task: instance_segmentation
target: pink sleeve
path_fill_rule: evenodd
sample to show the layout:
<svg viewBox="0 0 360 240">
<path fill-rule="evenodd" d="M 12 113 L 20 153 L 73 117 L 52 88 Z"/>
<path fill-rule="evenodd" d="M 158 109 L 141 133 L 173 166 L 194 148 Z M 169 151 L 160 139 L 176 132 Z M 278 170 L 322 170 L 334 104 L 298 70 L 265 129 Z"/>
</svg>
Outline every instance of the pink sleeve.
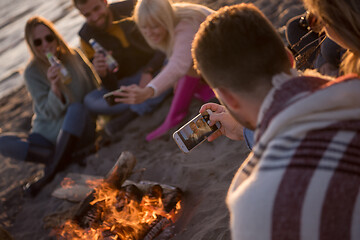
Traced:
<svg viewBox="0 0 360 240">
<path fill-rule="evenodd" d="M 174 86 L 177 81 L 182 77 L 186 75 L 190 68 L 193 64 L 191 53 L 191 45 L 200 24 L 195 25 L 191 22 L 184 20 L 179 22 L 175 29 L 175 35 L 174 48 L 171 56 L 166 66 L 162 70 L 148 85 L 154 88 L 155 92 L 155 96 L 154 97 L 169 89 Z"/>
</svg>

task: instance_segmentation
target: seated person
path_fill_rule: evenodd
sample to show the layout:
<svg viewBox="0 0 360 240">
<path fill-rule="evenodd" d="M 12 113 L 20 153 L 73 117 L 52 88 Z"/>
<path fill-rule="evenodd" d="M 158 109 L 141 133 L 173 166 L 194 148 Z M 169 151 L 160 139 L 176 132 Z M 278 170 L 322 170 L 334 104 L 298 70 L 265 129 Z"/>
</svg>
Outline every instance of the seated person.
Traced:
<svg viewBox="0 0 360 240">
<path fill-rule="evenodd" d="M 228 191 L 227 204 L 230 211 L 230 224 L 232 239 L 251 240 L 276 239 L 360 239 L 360 203 L 359 199 L 360 179 L 358 168 L 360 161 L 359 151 L 360 147 L 360 94 L 360 78 L 353 74 L 341 77 L 333 81 L 326 77 L 305 75 L 292 68 L 282 41 L 278 33 L 267 18 L 252 4 L 241 4 L 222 8 L 211 16 L 201 25 L 193 44 L 193 55 L 196 67 L 215 92 L 223 106 L 215 104 L 205 104 L 199 112 L 202 112 L 209 108 L 216 112 L 209 117 L 211 121 L 223 119 L 221 129 L 217 133 L 234 138 L 241 138 L 241 124 L 255 131 L 255 144 L 253 150 L 237 172 Z M 341 7 L 346 13 L 359 10 L 359 5 L 353 1 L 336 1 L 336 7 L 323 6 L 334 2 L 325 1 L 315 1 L 322 9 L 338 11 Z M 345 27 L 332 28 L 341 21 L 336 20 L 326 23 L 327 32 L 346 46 L 352 46 L 353 53 L 359 45 L 348 45 L 340 31 Z M 334 16 L 338 14 L 333 12 L 323 17 Z M 346 21 L 346 26 L 353 26 Z M 357 6 L 345 7 L 352 4 Z"/>
<path fill-rule="evenodd" d="M 27 185 L 29 193 L 36 194 L 46 183 L 50 181 L 57 171 L 71 161 L 70 153 L 95 141 L 95 122 L 82 103 L 86 94 L 95 89 L 99 84 L 99 79 L 91 64 L 81 52 L 68 46 L 51 22 L 37 15 L 28 20 L 25 27 L 25 39 L 31 53 L 31 59 L 24 72 L 25 84 L 33 101 L 34 113 L 31 132 L 28 137 L 24 139 L 18 136 L 5 134 L 0 137 L 0 154 L 22 161 L 27 161 L 45 164 L 45 176 L 31 185 Z M 47 54 L 53 55 L 60 61 L 64 68 L 63 70 L 60 64 L 51 65 L 47 58 Z M 68 74 L 67 79 L 64 73 Z"/>
<path fill-rule="evenodd" d="M 304 70 L 308 68 L 317 69 L 321 74 L 333 76 L 335 77 L 339 75 L 339 68 L 342 55 L 345 53 L 345 50 L 325 35 L 321 30 L 320 24 L 314 15 L 308 12 L 307 13 L 291 18 L 286 25 L 286 38 L 289 46 L 295 57 L 297 63 L 296 67 L 301 70 Z"/>
<path fill-rule="evenodd" d="M 110 135 L 118 131 L 132 119 L 139 115 L 143 115 L 152 111 L 157 107 L 162 100 L 167 96 L 168 92 L 160 95 L 156 98 L 152 99 L 141 104 L 134 105 L 122 104 L 110 105 L 103 99 L 103 95 L 111 91 L 118 89 L 122 86 L 133 84 L 137 84 L 141 87 L 145 86 L 157 73 L 163 65 L 165 55 L 159 51 L 156 51 L 149 47 L 133 21 L 126 18 L 130 17 L 134 7 L 134 2 L 130 0 L 115 2 L 108 4 L 106 0 L 73 0 L 74 5 L 86 19 L 86 20 L 79 32 L 81 48 L 92 62 L 102 81 L 102 88 L 94 91 L 85 97 L 85 104 L 92 113 L 96 114 L 117 116 L 105 126 L 105 131 Z M 89 42 L 92 38 L 105 49 L 107 53 L 112 55 L 118 65 L 116 70 L 109 69 L 109 65 L 103 52 L 95 51 Z"/>
<path fill-rule="evenodd" d="M 329 38 L 321 31 L 321 26 L 313 14 L 307 12 L 299 16 L 296 16 L 289 20 L 286 25 L 286 38 L 290 49 L 295 57 L 296 63 L 296 68 L 300 70 L 311 69 L 315 69 L 322 74 L 335 77 L 339 75 L 340 60 L 345 52 L 346 51 Z M 244 138 L 250 150 L 252 149 L 254 142 L 254 132 L 244 127 L 243 134 Z"/>
<path fill-rule="evenodd" d="M 159 137 L 166 133 L 169 129 L 179 124 L 186 116 L 193 96 L 194 96 L 205 102 L 214 97 L 212 90 L 202 81 L 200 76 L 193 70 L 193 62 L 191 56 L 191 44 L 199 26 L 209 14 L 214 11 L 202 5 L 185 3 L 173 3 L 169 0 L 139 0 L 135 8 L 134 16 L 135 21 L 146 40 L 154 49 L 158 49 L 165 53 L 168 58 L 168 62 L 162 71 L 143 88 L 135 85 L 120 88 L 125 91 L 117 94 L 123 98 L 118 101 L 129 104 L 137 104 L 155 97 L 176 85 L 174 95 L 168 115 L 162 125 L 146 136 L 146 140 L 150 141 Z"/>
</svg>

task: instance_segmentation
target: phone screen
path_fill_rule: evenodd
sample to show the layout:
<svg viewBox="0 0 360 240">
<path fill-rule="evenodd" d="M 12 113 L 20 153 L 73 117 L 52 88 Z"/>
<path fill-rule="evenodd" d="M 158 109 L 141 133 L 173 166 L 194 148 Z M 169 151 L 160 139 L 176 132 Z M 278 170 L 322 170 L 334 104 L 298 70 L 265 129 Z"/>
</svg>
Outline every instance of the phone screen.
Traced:
<svg viewBox="0 0 360 240">
<path fill-rule="evenodd" d="M 205 112 L 203 114 L 199 114 L 176 132 L 179 137 L 184 145 L 187 149 L 189 151 L 203 141 L 210 135 L 217 130 L 218 130 L 218 124 L 216 124 L 210 127 L 208 123 L 209 123 L 209 119 L 210 117 L 209 113 Z"/>
<path fill-rule="evenodd" d="M 114 92 L 121 92 L 121 90 L 119 89 L 105 94 L 104 93 L 103 97 L 106 101 L 108 104 L 108 105 L 112 106 L 121 103 L 119 102 L 115 102 L 116 97 L 117 98 L 121 98 L 120 96 L 116 96 L 115 97 Z"/>
</svg>

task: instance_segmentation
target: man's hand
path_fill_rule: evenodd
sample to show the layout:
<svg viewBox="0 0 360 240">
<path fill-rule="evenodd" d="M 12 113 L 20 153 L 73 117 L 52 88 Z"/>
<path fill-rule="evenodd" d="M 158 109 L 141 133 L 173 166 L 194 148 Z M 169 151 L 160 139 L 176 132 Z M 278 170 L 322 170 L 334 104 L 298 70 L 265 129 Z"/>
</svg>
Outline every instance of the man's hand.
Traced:
<svg viewBox="0 0 360 240">
<path fill-rule="evenodd" d="M 119 96 L 119 98 L 116 98 L 115 101 L 118 102 L 129 104 L 138 104 L 143 102 L 150 98 L 154 95 L 154 92 L 152 88 L 148 87 L 142 88 L 137 85 L 133 84 L 134 85 L 127 86 L 123 86 L 120 88 L 122 91 L 114 93 L 115 96 Z"/>
<path fill-rule="evenodd" d="M 105 58 L 104 54 L 97 52 L 95 52 L 94 57 L 92 62 L 96 71 L 100 77 L 106 77 L 108 69 L 108 66 L 106 62 L 106 58 Z"/>
<path fill-rule="evenodd" d="M 201 113 L 205 112 L 207 108 L 213 111 L 213 114 L 210 115 L 210 126 L 213 126 L 216 122 L 220 122 L 221 124 L 221 128 L 208 137 L 208 141 L 210 142 L 223 135 L 233 140 L 242 140 L 244 139 L 243 134 L 243 129 L 242 125 L 235 120 L 226 109 L 224 106 L 214 103 L 207 103 L 202 106 L 199 111 Z"/>
</svg>

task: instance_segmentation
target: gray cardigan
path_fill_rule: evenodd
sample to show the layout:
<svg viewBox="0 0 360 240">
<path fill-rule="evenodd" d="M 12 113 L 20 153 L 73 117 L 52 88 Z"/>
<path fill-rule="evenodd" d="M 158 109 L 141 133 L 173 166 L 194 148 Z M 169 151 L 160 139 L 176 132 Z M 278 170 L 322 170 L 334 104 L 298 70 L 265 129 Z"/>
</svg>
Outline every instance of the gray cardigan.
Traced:
<svg viewBox="0 0 360 240">
<path fill-rule="evenodd" d="M 27 66 L 24 73 L 25 84 L 32 98 L 34 114 L 32 121 L 32 132 L 38 133 L 40 134 L 50 141 L 55 144 L 57 136 L 62 126 L 67 109 L 71 102 L 67 97 L 65 103 L 62 103 L 60 99 L 51 90 L 51 85 L 47 78 L 46 73 L 41 68 L 39 63 L 33 60 Z M 82 102 L 86 94 L 93 90 L 98 86 L 99 80 L 97 75 L 84 55 L 77 50 L 77 56 L 83 63 L 87 77 L 86 79 L 78 77 L 73 66 L 68 63 L 63 63 L 69 72 L 73 80 L 66 86 L 71 94 L 74 102 Z"/>
</svg>

